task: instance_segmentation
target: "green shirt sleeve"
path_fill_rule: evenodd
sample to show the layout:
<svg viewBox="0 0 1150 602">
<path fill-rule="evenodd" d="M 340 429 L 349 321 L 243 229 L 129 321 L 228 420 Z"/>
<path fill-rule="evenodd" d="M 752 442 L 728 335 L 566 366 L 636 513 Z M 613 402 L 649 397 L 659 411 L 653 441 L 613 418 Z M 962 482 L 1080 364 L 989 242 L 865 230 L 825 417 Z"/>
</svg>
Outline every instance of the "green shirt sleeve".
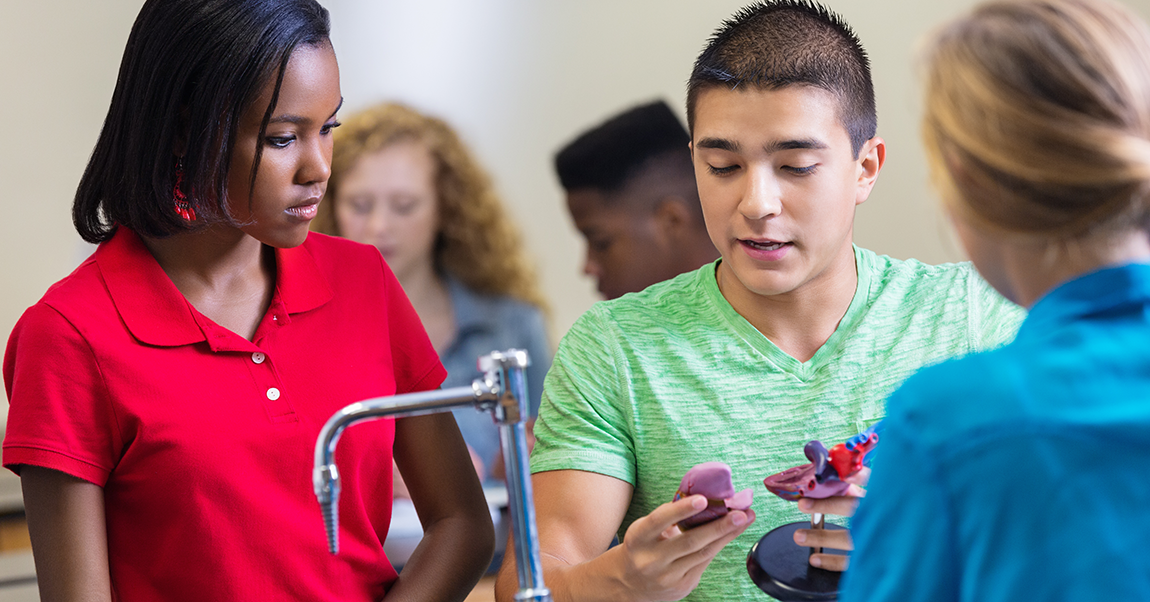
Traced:
<svg viewBox="0 0 1150 602">
<path fill-rule="evenodd" d="M 634 446 L 628 426 L 632 422 L 624 408 L 629 407 L 629 395 L 621 386 L 623 380 L 615 327 L 607 318 L 601 306 L 596 306 L 584 314 L 563 338 L 546 378 L 538 419 L 535 427 L 536 443 L 531 456 L 532 473 L 564 469 L 582 470 L 602 474 L 635 484 L 635 459 Z"/>
<path fill-rule="evenodd" d="M 970 264 L 966 264 L 970 274 L 968 278 L 968 293 L 970 301 L 970 320 L 969 331 L 971 338 L 971 347 L 975 352 L 996 348 L 1012 341 L 1026 315 L 1025 309 L 1005 298 L 992 288 Z"/>
</svg>

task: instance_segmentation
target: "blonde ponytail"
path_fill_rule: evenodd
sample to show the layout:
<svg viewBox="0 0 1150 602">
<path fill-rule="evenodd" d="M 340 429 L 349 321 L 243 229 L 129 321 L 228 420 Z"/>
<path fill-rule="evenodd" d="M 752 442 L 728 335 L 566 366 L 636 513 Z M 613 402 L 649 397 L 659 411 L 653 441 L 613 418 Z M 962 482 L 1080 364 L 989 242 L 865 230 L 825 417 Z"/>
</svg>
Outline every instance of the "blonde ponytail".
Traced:
<svg viewBox="0 0 1150 602">
<path fill-rule="evenodd" d="M 1081 237 L 1102 227 L 1146 224 L 1150 211 L 1150 28 L 1127 9 L 1104 0 L 1006 0 L 985 4 L 941 32 L 927 58 L 928 76 L 923 134 L 936 181 L 951 209 L 987 228 L 1005 232 L 1066 238 Z"/>
</svg>

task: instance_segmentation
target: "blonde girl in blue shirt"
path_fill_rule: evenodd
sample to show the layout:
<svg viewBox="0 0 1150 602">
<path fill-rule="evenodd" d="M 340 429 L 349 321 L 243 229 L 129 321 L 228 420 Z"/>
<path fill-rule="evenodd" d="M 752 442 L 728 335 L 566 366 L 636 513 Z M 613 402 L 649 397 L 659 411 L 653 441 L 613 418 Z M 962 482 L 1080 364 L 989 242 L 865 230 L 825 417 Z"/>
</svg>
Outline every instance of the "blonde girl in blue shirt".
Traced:
<svg viewBox="0 0 1150 602">
<path fill-rule="evenodd" d="M 844 583 L 843 600 L 1145 600 L 1150 599 L 1150 478 L 1150 234 L 1150 28 L 1129 10 L 1105 0 L 1026 0 L 989 2 L 942 30 L 929 52 L 924 136 L 935 176 L 956 231 L 978 270 L 999 292 L 1031 310 L 1012 345 L 922 370 L 892 396 L 868 491 L 852 527 L 856 549 Z"/>
</svg>

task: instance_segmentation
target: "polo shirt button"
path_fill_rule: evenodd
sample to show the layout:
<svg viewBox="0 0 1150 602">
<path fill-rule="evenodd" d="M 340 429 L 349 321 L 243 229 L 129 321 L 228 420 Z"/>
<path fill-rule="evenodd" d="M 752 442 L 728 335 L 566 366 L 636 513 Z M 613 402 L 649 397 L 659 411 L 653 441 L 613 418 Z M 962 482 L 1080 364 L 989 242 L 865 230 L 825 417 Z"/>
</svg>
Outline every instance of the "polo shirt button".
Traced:
<svg viewBox="0 0 1150 602">
<path fill-rule="evenodd" d="M 251 356 L 252 361 L 256 364 L 260 364 L 264 362 L 266 358 L 265 354 L 261 352 L 254 352 Z"/>
<path fill-rule="evenodd" d="M 280 391 L 276 388 L 273 387 L 268 389 L 266 394 L 268 399 L 273 401 L 277 400 L 280 396 Z"/>
</svg>

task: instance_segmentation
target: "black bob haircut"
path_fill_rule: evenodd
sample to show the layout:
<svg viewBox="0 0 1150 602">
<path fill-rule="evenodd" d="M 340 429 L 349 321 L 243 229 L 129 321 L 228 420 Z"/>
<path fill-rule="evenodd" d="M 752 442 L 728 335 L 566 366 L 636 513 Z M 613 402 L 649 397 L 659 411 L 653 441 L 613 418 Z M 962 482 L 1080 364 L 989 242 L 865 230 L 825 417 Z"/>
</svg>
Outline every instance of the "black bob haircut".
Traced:
<svg viewBox="0 0 1150 602">
<path fill-rule="evenodd" d="M 267 82 L 275 81 L 274 92 L 259 129 L 261 140 L 277 101 L 287 63 L 296 46 L 329 43 L 329 12 L 313 0 L 148 0 L 140 11 L 128 39 L 107 117 L 77 190 L 73 206 L 73 222 L 85 241 L 96 243 L 110 239 L 120 225 L 146 236 L 161 237 L 215 223 L 236 224 L 225 209 L 228 169 L 239 123 L 246 108 L 257 99 Z M 177 154 L 181 154 L 184 173 L 182 187 L 198 218 L 193 224 L 185 221 L 174 212 L 173 195 Z M 257 146 L 251 182 L 260 163 L 262 144 Z"/>
<path fill-rule="evenodd" d="M 850 137 L 853 155 L 857 157 L 862 146 L 877 133 L 877 120 L 874 91 L 868 56 L 854 32 L 839 15 L 810 0 L 771 0 L 745 7 L 720 26 L 697 59 L 688 83 L 687 108 L 688 124 L 693 132 L 696 103 L 702 90 L 718 87 L 734 90 L 744 87 L 773 90 L 793 85 L 808 85 L 828 91 L 838 99 L 840 121 Z"/>
<path fill-rule="evenodd" d="M 629 109 L 582 134 L 559 151 L 555 158 L 555 167 L 562 186 L 567 190 L 590 188 L 606 192 L 619 191 L 652 158 L 669 154 L 682 156 L 690 170 L 689 135 L 668 104 L 661 100 Z"/>
</svg>

